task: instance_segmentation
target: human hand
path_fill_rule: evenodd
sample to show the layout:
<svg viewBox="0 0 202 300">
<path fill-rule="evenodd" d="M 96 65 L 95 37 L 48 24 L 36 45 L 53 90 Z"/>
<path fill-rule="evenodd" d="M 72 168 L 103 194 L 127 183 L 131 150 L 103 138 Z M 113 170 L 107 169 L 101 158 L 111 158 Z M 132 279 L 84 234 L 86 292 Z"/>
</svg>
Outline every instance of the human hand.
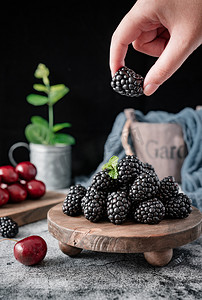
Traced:
<svg viewBox="0 0 202 300">
<path fill-rule="evenodd" d="M 138 0 L 132 8 L 122 20 L 112 36 L 110 51 L 110 67 L 112 75 L 121 67 L 125 65 L 124 60 L 128 49 L 128 45 L 132 43 L 134 49 L 141 52 L 152 56 L 159 57 L 147 74 L 144 81 L 144 94 L 148 96 L 154 93 L 162 83 L 166 81 L 182 64 L 194 50 L 202 44 L 202 0 L 154 0 Z"/>
</svg>

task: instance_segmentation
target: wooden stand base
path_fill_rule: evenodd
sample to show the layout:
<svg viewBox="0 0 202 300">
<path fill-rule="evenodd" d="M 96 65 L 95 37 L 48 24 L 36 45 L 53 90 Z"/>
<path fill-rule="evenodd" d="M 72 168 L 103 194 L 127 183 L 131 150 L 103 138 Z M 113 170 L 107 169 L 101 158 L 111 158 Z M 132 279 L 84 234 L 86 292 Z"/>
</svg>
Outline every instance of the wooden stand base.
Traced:
<svg viewBox="0 0 202 300">
<path fill-rule="evenodd" d="M 66 244 L 59 241 L 58 244 L 59 242 L 59 247 L 62 252 L 67 255 L 71 257 L 74 257 L 79 254 L 82 250 L 81 248 L 77 248 Z"/>
<path fill-rule="evenodd" d="M 144 252 L 144 256 L 148 263 L 154 266 L 157 266 L 161 267 L 166 265 L 171 261 L 173 254 L 173 249 L 168 249 L 159 251 Z"/>
<path fill-rule="evenodd" d="M 194 207 L 192 212 L 186 219 L 166 220 L 162 220 L 159 224 L 153 225 L 141 224 L 137 224 L 133 222 L 127 222 L 121 225 L 115 225 L 107 221 L 95 223 L 86 220 L 84 216 L 73 217 L 69 217 L 62 212 L 62 204 L 58 204 L 49 210 L 47 218 L 49 231 L 59 242 L 59 247 L 63 253 L 73 257 L 80 253 L 82 249 L 105 252 L 124 253 L 144 253 L 144 256 L 148 263 L 154 266 L 166 266 L 172 258 L 174 248 L 184 245 L 196 239 L 200 236 L 202 227 L 202 215 L 199 210 Z"/>
</svg>

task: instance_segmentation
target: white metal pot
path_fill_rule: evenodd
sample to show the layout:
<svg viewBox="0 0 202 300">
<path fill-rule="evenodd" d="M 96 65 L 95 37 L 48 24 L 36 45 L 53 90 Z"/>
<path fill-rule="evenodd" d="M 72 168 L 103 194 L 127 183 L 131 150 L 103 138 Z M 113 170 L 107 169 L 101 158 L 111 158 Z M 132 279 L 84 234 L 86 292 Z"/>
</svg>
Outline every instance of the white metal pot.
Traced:
<svg viewBox="0 0 202 300">
<path fill-rule="evenodd" d="M 15 144 L 10 148 L 9 153 L 9 158 L 11 162 L 14 166 L 17 164 L 13 156 L 14 150 L 19 147 L 26 147 L 30 152 L 30 161 L 36 166 L 37 170 L 37 174 L 36 179 L 43 181 L 46 185 L 46 189 L 60 189 L 69 187 L 71 183 L 71 145 L 56 145 L 52 146 L 39 144 L 30 143 L 29 145 L 22 142 L 20 142 Z"/>
</svg>

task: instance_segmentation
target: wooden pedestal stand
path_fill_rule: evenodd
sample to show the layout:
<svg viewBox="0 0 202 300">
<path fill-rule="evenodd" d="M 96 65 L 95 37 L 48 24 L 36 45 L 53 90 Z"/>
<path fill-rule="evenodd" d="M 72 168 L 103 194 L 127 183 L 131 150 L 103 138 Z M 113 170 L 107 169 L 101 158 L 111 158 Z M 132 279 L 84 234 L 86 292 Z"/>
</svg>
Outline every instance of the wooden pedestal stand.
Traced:
<svg viewBox="0 0 202 300">
<path fill-rule="evenodd" d="M 165 266 L 172 258 L 173 252 L 173 248 L 181 246 L 190 242 L 196 239 L 200 236 L 202 228 L 202 215 L 199 210 L 193 207 L 193 210 L 187 219 L 165 220 L 161 221 L 159 224 L 155 225 L 137 224 L 132 222 L 127 222 L 121 225 L 115 225 L 106 221 L 104 222 L 92 223 L 83 216 L 71 217 L 66 216 L 62 211 L 62 205 L 58 204 L 49 210 L 48 215 L 48 227 L 49 231 L 59 242 L 59 246 L 62 252 L 72 257 L 80 253 L 82 249 L 105 252 L 126 253 L 144 253 L 144 256 L 148 263 L 154 266 Z"/>
</svg>

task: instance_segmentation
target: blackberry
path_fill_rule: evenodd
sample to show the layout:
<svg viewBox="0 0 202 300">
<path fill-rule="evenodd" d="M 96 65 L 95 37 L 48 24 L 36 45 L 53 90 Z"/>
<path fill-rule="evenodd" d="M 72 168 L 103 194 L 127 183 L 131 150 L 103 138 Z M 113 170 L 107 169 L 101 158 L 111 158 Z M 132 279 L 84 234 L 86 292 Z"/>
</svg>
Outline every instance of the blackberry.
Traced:
<svg viewBox="0 0 202 300">
<path fill-rule="evenodd" d="M 144 164 L 134 155 L 130 155 L 126 156 L 122 159 L 119 162 L 117 167 L 118 173 L 118 182 L 122 185 L 126 185 L 133 181 L 137 178 L 138 175 L 142 173 L 144 168 Z"/>
<path fill-rule="evenodd" d="M 162 202 L 164 202 L 164 203 L 169 199 L 178 195 L 179 191 L 179 186 L 177 182 L 175 182 L 175 178 L 172 176 L 167 176 L 160 181 L 159 196 Z"/>
<path fill-rule="evenodd" d="M 122 224 L 125 220 L 126 222 L 127 216 L 128 216 L 131 204 L 125 192 L 123 191 L 117 191 L 109 194 L 108 193 L 107 202 L 107 215 L 110 222 L 115 224 L 117 225 Z"/>
<path fill-rule="evenodd" d="M 98 190 L 108 190 L 114 187 L 115 187 L 116 180 L 109 176 L 107 168 L 97 173 L 93 176 L 93 178 L 91 186 Z"/>
<path fill-rule="evenodd" d="M 157 224 L 164 218 L 165 214 L 165 208 L 162 202 L 156 198 L 145 201 L 141 202 L 140 202 L 135 209 L 134 214 L 134 220 L 139 223 L 150 224 Z"/>
<path fill-rule="evenodd" d="M 74 193 L 72 194 L 84 195 L 86 192 L 86 188 L 80 184 L 78 184 L 70 186 L 69 190 L 69 194 L 72 193 L 70 194 Z"/>
<path fill-rule="evenodd" d="M 82 199 L 82 207 L 85 218 L 92 222 L 96 222 L 103 218 L 105 213 L 106 203 L 106 194 L 105 192 L 96 190 L 95 188 L 91 186 L 91 187 L 88 188 L 86 193 L 84 197 Z"/>
<path fill-rule="evenodd" d="M 155 173 L 156 173 L 154 168 L 151 164 L 147 163 L 144 163 L 144 172 Z"/>
<path fill-rule="evenodd" d="M 131 186 L 129 193 L 129 196 L 132 201 L 141 201 L 148 200 L 153 198 L 157 195 L 159 188 L 160 182 L 156 174 L 154 173 L 144 173 L 140 174 Z"/>
<path fill-rule="evenodd" d="M 79 184 L 70 187 L 69 192 L 66 197 L 63 203 L 62 209 L 64 214 L 68 215 L 69 216 L 75 216 L 80 214 L 82 210 L 81 209 L 81 200 L 84 196 L 86 193 L 86 188 Z"/>
<path fill-rule="evenodd" d="M 186 195 L 182 193 L 179 193 L 177 197 L 170 198 L 165 204 L 165 207 L 166 217 L 170 218 L 174 218 L 181 219 L 188 217 L 189 214 L 191 213 L 192 209 L 191 205 L 192 203 L 191 199 Z"/>
<path fill-rule="evenodd" d="M 18 225 L 14 220 L 13 222 L 12 218 L 6 217 L 1 217 L 0 220 L 0 233 L 3 237 L 8 238 L 12 238 L 16 236 L 18 232 Z"/>
<path fill-rule="evenodd" d="M 131 97 L 138 97 L 142 95 L 143 93 L 143 84 L 144 78 L 140 75 L 136 73 L 132 70 L 124 66 L 119 69 L 115 74 L 113 78 L 112 77 L 111 85 L 113 89 L 114 90 L 122 95 L 125 95 Z"/>
</svg>

